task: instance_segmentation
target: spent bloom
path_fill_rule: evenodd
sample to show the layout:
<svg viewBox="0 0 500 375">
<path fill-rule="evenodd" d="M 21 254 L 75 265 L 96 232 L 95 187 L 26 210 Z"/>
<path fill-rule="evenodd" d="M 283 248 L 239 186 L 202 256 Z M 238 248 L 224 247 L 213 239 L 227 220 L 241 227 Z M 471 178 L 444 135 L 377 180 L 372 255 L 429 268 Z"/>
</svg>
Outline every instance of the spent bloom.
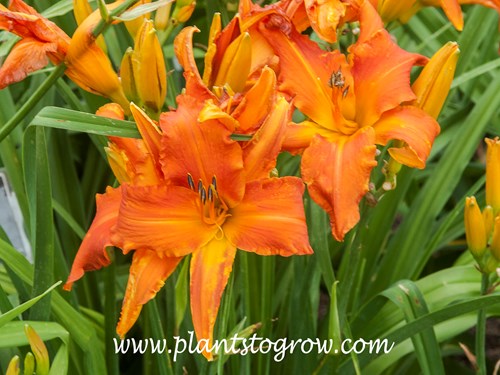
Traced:
<svg viewBox="0 0 500 375">
<path fill-rule="evenodd" d="M 22 38 L 14 46 L 0 70 L 0 89 L 22 80 L 29 74 L 46 66 L 50 61 L 57 65 L 63 63 L 67 66 L 66 75 L 82 88 L 90 92 L 107 97 L 125 106 L 128 102 L 124 95 L 118 78 L 111 65 L 109 59 L 96 43 L 92 31 L 100 18 L 99 11 L 94 12 L 81 23 L 71 38 L 55 24 L 42 16 L 33 8 L 27 5 L 21 0 L 11 0 L 9 9 L 0 4 L 0 30 L 5 30 L 13 33 Z M 120 2 L 108 5 L 111 9 Z"/>
</svg>

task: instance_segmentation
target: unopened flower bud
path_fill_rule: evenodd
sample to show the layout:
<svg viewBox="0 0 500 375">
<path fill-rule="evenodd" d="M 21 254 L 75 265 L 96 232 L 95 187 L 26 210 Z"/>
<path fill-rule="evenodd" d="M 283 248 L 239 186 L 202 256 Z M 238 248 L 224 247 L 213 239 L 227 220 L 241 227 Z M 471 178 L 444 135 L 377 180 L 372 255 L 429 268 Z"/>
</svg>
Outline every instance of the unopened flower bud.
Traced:
<svg viewBox="0 0 500 375">
<path fill-rule="evenodd" d="M 49 357 L 47 349 L 43 341 L 33 328 L 27 324 L 25 326 L 25 333 L 27 337 L 30 344 L 31 350 L 35 356 L 36 362 L 36 371 L 37 375 L 47 375 L 49 372 L 49 368 L 50 364 L 49 361 Z"/>
<path fill-rule="evenodd" d="M 491 206 L 486 206 L 483 210 L 482 214 L 485 227 L 486 237 L 488 239 L 490 238 L 494 225 L 494 217 L 493 210 Z"/>
<path fill-rule="evenodd" d="M 500 212 L 500 138 L 497 137 L 493 139 L 485 139 L 487 145 L 486 166 L 486 203 L 493 207 L 494 216 Z"/>
<path fill-rule="evenodd" d="M 495 219 L 494 229 L 493 230 L 493 234 L 490 246 L 490 249 L 493 256 L 498 261 L 500 261 L 500 216 Z"/>
<path fill-rule="evenodd" d="M 31 352 L 28 352 L 25 357 L 24 364 L 24 375 L 31 375 L 35 373 L 35 358 Z"/>
<path fill-rule="evenodd" d="M 417 96 L 416 105 L 434 118 L 437 118 L 447 97 L 453 78 L 460 51 L 456 42 L 449 42 L 437 51 L 424 68 L 417 79 L 411 87 Z"/>
<path fill-rule="evenodd" d="M 175 23 L 183 23 L 189 20 L 196 6 L 196 0 L 178 0 L 176 2 L 172 17 Z"/>
<path fill-rule="evenodd" d="M 9 363 L 8 367 L 6 371 L 6 375 L 19 375 L 20 373 L 19 362 L 20 358 L 17 355 L 13 357 Z"/>
<path fill-rule="evenodd" d="M 464 219 L 466 236 L 467 243 L 470 251 L 477 258 L 481 258 L 486 249 L 487 244 L 487 240 L 484 222 L 481 212 L 477 203 L 475 197 L 467 197 L 465 205 Z"/>
<path fill-rule="evenodd" d="M 155 28 L 158 30 L 164 30 L 168 27 L 170 19 L 170 15 L 172 6 L 172 2 L 170 2 L 165 5 L 161 7 L 156 11 L 155 20 Z"/>
<path fill-rule="evenodd" d="M 137 35 L 135 43 L 133 65 L 135 82 L 140 102 L 147 108 L 157 115 L 160 112 L 165 100 L 167 90 L 166 69 L 162 50 L 153 25 L 153 21 L 149 20 L 144 20 L 143 24 Z"/>
</svg>

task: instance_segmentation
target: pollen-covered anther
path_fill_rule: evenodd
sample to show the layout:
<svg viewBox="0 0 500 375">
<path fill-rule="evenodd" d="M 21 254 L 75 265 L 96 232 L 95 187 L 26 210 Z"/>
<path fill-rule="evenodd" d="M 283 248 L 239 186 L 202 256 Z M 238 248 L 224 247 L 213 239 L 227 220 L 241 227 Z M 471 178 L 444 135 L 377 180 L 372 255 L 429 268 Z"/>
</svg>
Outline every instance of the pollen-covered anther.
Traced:
<svg viewBox="0 0 500 375">
<path fill-rule="evenodd" d="M 188 184 L 190 188 L 190 189 L 194 191 L 195 189 L 195 187 L 193 179 L 191 175 L 191 174 L 188 173 L 187 178 Z"/>
<path fill-rule="evenodd" d="M 206 187 L 202 186 L 200 192 L 199 191 L 200 197 L 200 198 L 203 204 L 207 203 L 206 202 L 207 197 L 207 193 L 205 188 Z"/>
</svg>

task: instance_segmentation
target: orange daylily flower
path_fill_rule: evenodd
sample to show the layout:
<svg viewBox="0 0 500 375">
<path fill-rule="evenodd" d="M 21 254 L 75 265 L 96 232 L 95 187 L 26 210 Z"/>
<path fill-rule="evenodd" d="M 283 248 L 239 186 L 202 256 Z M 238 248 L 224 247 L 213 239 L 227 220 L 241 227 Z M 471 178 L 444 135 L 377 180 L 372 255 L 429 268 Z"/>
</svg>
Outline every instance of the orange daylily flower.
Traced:
<svg viewBox="0 0 500 375">
<path fill-rule="evenodd" d="M 197 98 L 202 108 L 200 112 L 200 121 L 218 120 L 224 123 L 229 129 L 238 133 L 251 134 L 261 127 L 263 123 L 273 116 L 280 98 L 277 94 L 276 76 L 273 70 L 266 66 L 252 64 L 254 46 L 249 33 L 241 31 L 239 18 L 235 18 L 221 33 L 220 28 L 220 17 L 215 15 L 209 38 L 209 46 L 205 59 L 205 70 L 202 77 L 197 68 L 192 49 L 192 40 L 194 32 L 199 31 L 194 27 L 187 27 L 181 31 L 175 40 L 175 50 L 179 61 L 184 70 L 184 75 L 186 79 L 186 94 Z"/>
<path fill-rule="evenodd" d="M 108 58 L 96 44 L 92 32 L 93 28 L 101 18 L 97 12 L 86 18 L 76 31 L 72 39 L 67 35 L 56 25 L 42 16 L 34 9 L 26 4 L 21 0 L 12 0 L 8 9 L 0 4 L 0 30 L 5 30 L 13 33 L 22 38 L 13 48 L 0 70 L 0 89 L 22 80 L 30 73 L 42 68 L 48 64 L 49 60 L 55 64 L 65 63 L 67 67 L 65 74 L 77 84 L 84 89 L 99 95 L 105 96 L 120 104 L 129 106 L 124 95 L 118 78 L 112 67 Z M 111 10 L 124 0 L 109 5 Z"/>
<path fill-rule="evenodd" d="M 437 7 L 441 7 L 455 28 L 460 31 L 463 29 L 463 16 L 461 10 L 460 5 L 465 4 L 477 4 L 494 9 L 500 14 L 500 1 L 496 0 L 369 0 L 377 10 L 385 22 L 389 22 L 394 20 L 398 20 L 402 23 L 406 23 L 414 15 L 421 9 L 428 6 Z"/>
<path fill-rule="evenodd" d="M 158 127 L 143 111 L 133 105 L 131 109 L 142 136 L 142 140 L 126 140 L 121 144 L 115 138 L 108 152 L 113 160 L 113 169 L 123 184 L 117 189 L 108 188 L 105 194 L 97 197 L 97 213 L 77 255 L 65 288 L 67 289 L 88 270 L 95 270 L 110 263 L 105 246 L 118 246 L 126 253 L 135 249 L 117 333 L 123 337 L 135 322 L 144 303 L 153 298 L 164 282 L 185 255 L 191 254 L 191 305 L 193 322 L 198 339 L 205 339 L 211 346 L 214 326 L 222 294 L 229 277 L 237 248 L 263 255 L 278 255 L 311 254 L 302 201 L 303 183 L 296 177 L 268 178 L 280 148 L 274 140 L 283 135 L 289 112 L 289 104 L 281 97 L 270 120 L 264 122 L 251 141 L 242 146 L 230 138 L 231 130 L 218 120 L 199 121 L 200 106 L 196 99 L 183 94 L 178 100 L 178 110 L 162 114 Z M 117 119 L 124 116 L 115 108 L 106 107 L 100 113 Z M 212 353 L 204 352 L 207 358 L 212 360 Z"/>
<path fill-rule="evenodd" d="M 293 151 L 304 150 L 302 160 L 302 176 L 307 185 L 312 198 L 329 213 L 333 236 L 339 241 L 359 220 L 359 202 L 368 190 L 370 174 L 375 165 L 376 144 L 385 145 L 393 139 L 405 142 L 404 149 L 394 148 L 388 151 L 395 160 L 410 167 L 423 168 L 435 136 L 439 133 L 439 126 L 433 118 L 417 107 L 408 105 L 417 98 L 410 86 L 410 70 L 416 64 L 423 64 L 428 60 L 420 55 L 409 53 L 399 48 L 391 39 L 374 9 L 366 1 L 361 10 L 361 33 L 358 40 L 351 48 L 347 58 L 338 51 L 325 52 L 307 38 L 292 30 L 289 36 L 269 26 L 260 28 L 280 58 L 280 89 L 294 97 L 294 105 L 310 118 L 299 124 L 290 124 L 283 148 Z"/>
</svg>

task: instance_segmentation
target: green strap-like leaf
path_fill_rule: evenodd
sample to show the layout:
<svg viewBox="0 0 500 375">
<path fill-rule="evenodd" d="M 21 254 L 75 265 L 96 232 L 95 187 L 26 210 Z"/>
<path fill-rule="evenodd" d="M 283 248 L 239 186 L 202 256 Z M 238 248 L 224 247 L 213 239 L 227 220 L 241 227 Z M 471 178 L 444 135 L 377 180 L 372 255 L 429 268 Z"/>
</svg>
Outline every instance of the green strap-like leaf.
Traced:
<svg viewBox="0 0 500 375">
<path fill-rule="evenodd" d="M 0 316 L 0 328 L 6 324 L 11 321 L 16 317 L 31 307 L 35 304 L 46 295 L 52 291 L 56 287 L 62 283 L 62 281 L 58 281 L 58 282 L 51 286 L 51 287 L 41 294 L 10 310 Z"/>
<path fill-rule="evenodd" d="M 418 287 L 412 281 L 406 280 L 402 280 L 381 294 L 388 298 L 402 310 L 408 323 L 428 314 L 429 312 L 425 299 Z M 414 336 L 412 336 L 412 340 L 421 369 L 424 374 L 432 375 L 445 374 L 442 361 L 440 348 L 435 335 L 433 327 L 429 328 Z"/>
</svg>

